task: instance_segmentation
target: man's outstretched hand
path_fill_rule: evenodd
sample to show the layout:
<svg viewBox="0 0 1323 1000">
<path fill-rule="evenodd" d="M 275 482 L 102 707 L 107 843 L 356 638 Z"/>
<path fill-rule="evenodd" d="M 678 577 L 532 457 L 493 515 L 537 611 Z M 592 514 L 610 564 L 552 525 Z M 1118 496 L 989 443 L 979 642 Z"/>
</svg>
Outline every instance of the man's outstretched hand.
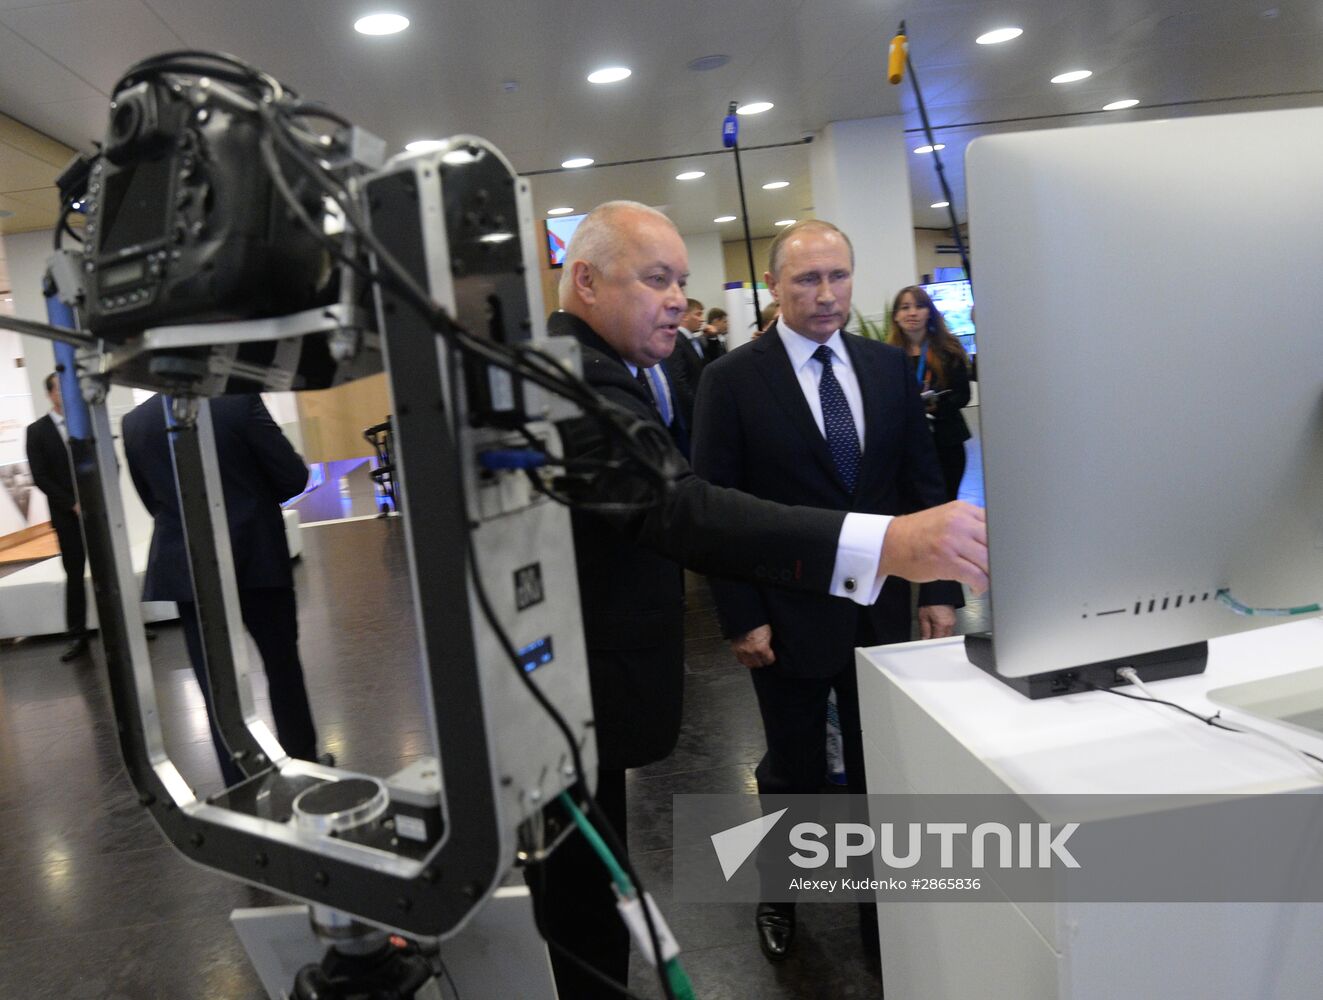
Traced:
<svg viewBox="0 0 1323 1000">
<path fill-rule="evenodd" d="M 957 580 L 967 585 L 977 594 L 988 588 L 986 517 L 983 509 L 962 501 L 955 501 L 943 505 L 893 519 L 885 534 L 880 569 L 884 575 L 895 575 L 917 583 L 939 580 Z"/>
</svg>

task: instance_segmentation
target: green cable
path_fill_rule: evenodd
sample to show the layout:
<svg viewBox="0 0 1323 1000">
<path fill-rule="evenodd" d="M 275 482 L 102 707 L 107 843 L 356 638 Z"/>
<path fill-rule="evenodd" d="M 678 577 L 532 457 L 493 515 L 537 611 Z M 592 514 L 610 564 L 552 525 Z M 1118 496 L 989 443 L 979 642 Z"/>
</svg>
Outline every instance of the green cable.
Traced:
<svg viewBox="0 0 1323 1000">
<path fill-rule="evenodd" d="M 1302 606 L 1286 608 L 1253 608 L 1243 604 L 1233 598 L 1227 589 L 1217 591 L 1216 598 L 1235 613 L 1244 616 L 1288 617 L 1293 616 L 1323 613 L 1323 607 L 1316 603 Z"/>
<path fill-rule="evenodd" d="M 666 963 L 666 970 L 672 991 L 677 1000 L 697 1000 L 692 984 L 680 963 L 677 955 Z"/>
<path fill-rule="evenodd" d="M 599 857 L 610 871 L 619 893 L 626 899 L 633 899 L 638 895 L 631 880 L 594 827 L 567 792 L 561 792 L 559 798 Z M 682 966 L 677 955 L 664 963 L 664 969 L 673 994 L 677 1000 L 697 1000 L 692 984 Z M 646 900 L 640 900 L 640 905 L 647 906 Z"/>
<path fill-rule="evenodd" d="M 561 792 L 560 800 L 570 813 L 575 822 L 599 857 L 608 868 L 619 892 L 626 899 L 632 899 L 637 894 L 629 877 L 596 830 L 567 792 Z"/>
</svg>

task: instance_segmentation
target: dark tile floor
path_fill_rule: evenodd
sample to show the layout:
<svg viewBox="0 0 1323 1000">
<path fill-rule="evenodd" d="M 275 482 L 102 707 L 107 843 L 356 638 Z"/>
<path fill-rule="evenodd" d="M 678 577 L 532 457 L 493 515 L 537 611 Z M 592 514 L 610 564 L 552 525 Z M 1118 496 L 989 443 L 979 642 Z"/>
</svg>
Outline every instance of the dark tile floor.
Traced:
<svg viewBox="0 0 1323 1000">
<path fill-rule="evenodd" d="M 0 997 L 214 1000 L 261 997 L 261 989 L 227 920 L 231 909 L 274 901 L 265 894 L 183 861 L 164 841 L 136 801 L 119 761 L 103 667 L 99 660 L 60 664 L 61 640 L 49 639 L 0 646 L 0 882 L 5 889 L 0 915 Z M 704 583 L 689 577 L 686 719 L 679 748 L 671 757 L 630 776 L 630 842 L 637 866 L 672 923 L 701 998 L 880 997 L 880 980 L 864 968 L 853 906 L 805 907 L 801 914 L 802 939 L 792 960 L 771 967 L 757 950 L 750 907 L 670 905 L 671 795 L 682 791 L 752 791 L 752 769 L 762 751 L 762 733 L 751 688 L 720 639 Z M 406 600 L 401 521 L 393 518 L 326 524 L 304 529 L 304 556 L 296 568 L 305 671 L 322 742 L 345 767 L 383 774 L 427 751 L 410 608 Z M 220 787 L 200 697 L 188 668 L 178 626 L 165 625 L 152 648 L 167 740 L 186 777 L 203 792 Z M 658 996 L 655 982 L 636 968 L 632 984 L 644 996 Z M 962 628 L 979 627 L 983 611 L 977 603 L 962 616 Z"/>
</svg>

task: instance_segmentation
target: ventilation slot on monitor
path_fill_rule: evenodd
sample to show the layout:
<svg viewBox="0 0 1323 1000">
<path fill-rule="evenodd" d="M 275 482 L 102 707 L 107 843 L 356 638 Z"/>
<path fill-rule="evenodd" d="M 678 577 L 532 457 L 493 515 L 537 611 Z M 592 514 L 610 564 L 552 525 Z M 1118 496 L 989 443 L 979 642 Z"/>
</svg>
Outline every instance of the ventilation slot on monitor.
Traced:
<svg viewBox="0 0 1323 1000">
<path fill-rule="evenodd" d="M 1161 597 L 1141 598 L 1134 601 L 1133 605 L 1094 612 L 1085 611 L 1080 617 L 1084 618 L 1093 617 L 1097 618 L 1118 615 L 1138 616 L 1178 610 L 1211 600 L 1217 595 L 1215 591 L 1189 593 L 1182 591 L 1173 595 L 1168 594 Z"/>
<path fill-rule="evenodd" d="M 1130 613 L 1135 616 L 1176 610 L 1210 600 L 1215 596 L 1213 592 L 1190 593 L 1180 592 L 1174 596 L 1168 595 L 1161 598 L 1142 598 L 1135 601 Z M 1101 616 L 1118 612 L 1100 612 L 1095 616 Z"/>
</svg>

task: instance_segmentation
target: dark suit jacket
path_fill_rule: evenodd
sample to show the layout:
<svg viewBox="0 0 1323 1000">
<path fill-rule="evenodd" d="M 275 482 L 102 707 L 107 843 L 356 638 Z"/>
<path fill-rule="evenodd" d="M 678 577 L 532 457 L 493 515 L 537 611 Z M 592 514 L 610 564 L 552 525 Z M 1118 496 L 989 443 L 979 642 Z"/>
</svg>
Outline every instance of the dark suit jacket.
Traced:
<svg viewBox="0 0 1323 1000">
<path fill-rule="evenodd" d="M 943 357 L 944 369 L 944 379 L 939 386 L 928 379 L 931 388 L 948 391 L 936 399 L 930 425 L 936 445 L 940 447 L 960 446 L 972 436 L 961 411 L 970 402 L 971 392 L 968 366 L 962 357 L 947 354 Z M 909 358 L 910 371 L 917 371 L 917 359 Z"/>
<path fill-rule="evenodd" d="M 678 737 L 682 694 L 683 566 L 737 578 L 775 581 L 783 587 L 822 592 L 829 587 L 843 514 L 834 511 L 784 507 L 709 484 L 695 476 L 680 456 L 671 454 L 679 472 L 662 502 L 644 513 L 610 515 L 576 510 L 572 516 L 579 586 L 587 644 L 599 756 L 603 766 L 614 768 L 639 766 L 669 755 Z M 659 423 L 647 391 L 632 377 L 621 358 L 585 322 L 560 311 L 548 320 L 548 333 L 575 336 L 582 346 L 583 377 L 602 396 L 642 419 Z M 574 447 L 573 442 L 593 442 L 592 419 L 579 417 L 560 426 L 567 457 L 605 458 L 605 444 Z M 617 483 L 603 499 L 630 500 Z"/>
<path fill-rule="evenodd" d="M 908 373 L 904 354 L 898 349 L 851 335 L 843 338 L 859 381 L 865 413 L 864 451 L 855 494 L 848 493 L 837 474 L 822 432 L 818 429 L 776 329 L 707 366 L 697 402 L 693 468 L 707 480 L 783 503 L 803 504 L 843 511 L 899 515 L 943 503 L 944 487 L 916 383 Z M 724 633 L 730 638 L 769 623 L 777 662 L 770 669 L 792 676 L 827 677 L 850 665 L 860 614 L 868 614 L 878 641 L 908 641 L 910 617 L 908 582 L 889 577 L 877 602 L 869 608 L 822 594 L 791 593 L 727 580 L 713 580 L 713 591 Z M 921 587 L 922 604 L 963 604 L 959 584 L 944 582 Z"/>
<path fill-rule="evenodd" d="M 207 403 L 210 407 L 238 587 L 292 587 L 290 560 L 280 503 L 300 493 L 307 482 L 307 467 L 273 420 L 259 396 L 222 396 Z M 194 597 L 161 395 L 155 395 L 125 416 L 122 429 L 125 452 L 135 487 L 155 522 L 143 596 L 146 601 L 194 601 Z"/>
<path fill-rule="evenodd" d="M 705 363 L 686 340 L 684 334 L 680 332 L 677 336 L 675 347 L 672 353 L 663 363 L 673 383 L 677 383 L 681 388 L 675 392 L 677 399 L 677 411 L 682 415 L 688 436 L 692 438 L 694 404 L 703 368 Z"/>
<path fill-rule="evenodd" d="M 707 364 L 723 356 L 728 352 L 725 343 L 715 337 L 704 337 L 703 341 L 704 357 L 704 363 Z"/>
<path fill-rule="evenodd" d="M 68 449 L 49 412 L 26 428 L 26 453 L 35 485 L 46 495 L 53 519 L 61 514 L 73 517 L 77 499 Z"/>
<path fill-rule="evenodd" d="M 687 369 L 675 358 L 678 349 L 668 358 L 663 360 L 658 367 L 662 369 L 671 393 L 671 399 L 674 411 L 670 430 L 672 439 L 678 449 L 687 460 L 690 454 L 693 412 L 696 384 L 690 382 Z"/>
</svg>

